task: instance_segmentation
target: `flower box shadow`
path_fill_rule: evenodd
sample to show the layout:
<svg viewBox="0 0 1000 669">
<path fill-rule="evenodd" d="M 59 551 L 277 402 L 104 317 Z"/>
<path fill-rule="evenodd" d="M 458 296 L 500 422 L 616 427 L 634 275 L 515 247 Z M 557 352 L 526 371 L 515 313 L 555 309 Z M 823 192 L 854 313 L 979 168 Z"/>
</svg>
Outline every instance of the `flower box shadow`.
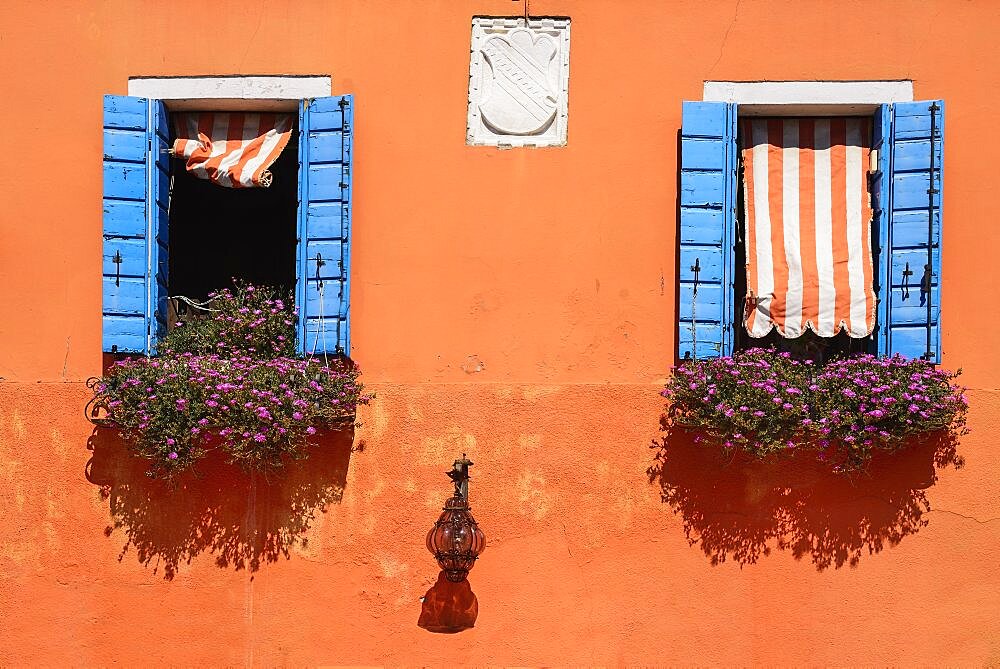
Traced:
<svg viewBox="0 0 1000 669">
<path fill-rule="evenodd" d="M 308 458 L 289 462 L 284 469 L 266 478 L 262 473 L 249 473 L 227 462 L 219 449 L 213 449 L 198 463 L 197 471 L 184 473 L 171 481 L 148 477 L 148 462 L 132 454 L 116 429 L 97 427 L 87 442 L 92 454 L 85 471 L 87 480 L 99 487 L 101 498 L 108 501 L 110 519 L 103 533 L 109 537 L 124 536 L 119 562 L 132 551 L 140 563 L 169 580 L 204 551 L 214 556 L 218 567 L 255 572 L 264 564 L 290 558 L 293 547 L 308 547 L 307 533 L 319 513 L 325 512 L 329 505 L 341 502 L 354 440 L 354 425 L 316 434 Z"/>
<path fill-rule="evenodd" d="M 790 551 L 796 559 L 810 559 L 818 570 L 857 565 L 864 555 L 871 555 L 898 544 L 927 525 L 926 513 L 931 509 L 926 492 L 937 480 L 940 467 L 961 465 L 953 436 L 943 435 L 920 440 L 895 453 L 877 453 L 865 471 L 848 475 L 835 473 L 814 457 L 755 459 L 740 452 L 726 455 L 719 449 L 696 443 L 693 434 L 681 428 L 665 426 L 665 434 L 651 445 L 658 453 L 648 472 L 650 482 L 660 487 L 662 501 L 681 517 L 689 545 L 698 546 L 714 566 L 731 559 L 741 565 L 753 564 L 777 550 Z"/>
</svg>

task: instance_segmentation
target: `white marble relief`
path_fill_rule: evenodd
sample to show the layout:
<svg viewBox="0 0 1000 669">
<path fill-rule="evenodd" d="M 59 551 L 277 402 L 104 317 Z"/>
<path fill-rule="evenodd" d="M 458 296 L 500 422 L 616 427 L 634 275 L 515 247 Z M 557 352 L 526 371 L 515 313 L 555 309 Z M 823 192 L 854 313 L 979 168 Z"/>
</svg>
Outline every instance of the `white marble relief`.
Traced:
<svg viewBox="0 0 1000 669">
<path fill-rule="evenodd" d="M 566 18 L 529 19 L 511 18 L 477 17 L 473 19 L 467 132 L 467 143 L 471 145 L 506 146 L 559 146 L 566 144 L 567 134 L 570 20 Z"/>
</svg>

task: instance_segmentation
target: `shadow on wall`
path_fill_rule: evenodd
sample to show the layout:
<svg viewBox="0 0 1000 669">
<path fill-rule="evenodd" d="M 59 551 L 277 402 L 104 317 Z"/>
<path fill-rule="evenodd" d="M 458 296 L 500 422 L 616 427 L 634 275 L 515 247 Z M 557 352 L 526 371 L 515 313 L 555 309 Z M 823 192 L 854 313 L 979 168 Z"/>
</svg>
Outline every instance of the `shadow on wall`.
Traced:
<svg viewBox="0 0 1000 669">
<path fill-rule="evenodd" d="M 342 499 L 354 436 L 353 427 L 322 435 L 307 459 L 290 463 L 284 471 L 267 479 L 260 474 L 251 474 L 225 462 L 221 452 L 210 452 L 199 464 L 197 473 L 186 474 L 172 484 L 146 476 L 146 462 L 128 450 L 116 430 L 96 428 L 87 443 L 93 454 L 86 467 L 87 480 L 100 488 L 102 498 L 109 500 L 110 524 L 103 532 L 113 538 L 119 529 L 126 539 L 118 561 L 134 550 L 140 563 L 172 580 L 179 568 L 204 551 L 214 555 L 218 567 L 254 572 L 263 564 L 289 557 L 292 546 L 307 546 L 306 534 L 318 513 Z"/>
<path fill-rule="evenodd" d="M 673 427 L 651 447 L 659 449 L 654 465 L 648 470 L 650 482 L 660 485 L 662 500 L 681 516 L 689 544 L 699 546 L 714 566 L 731 558 L 742 566 L 769 555 L 773 549 L 792 551 L 796 559 L 810 558 L 820 572 L 829 567 L 856 566 L 864 554 L 873 554 L 895 545 L 927 524 L 924 514 L 931 509 L 925 491 L 937 481 L 937 469 L 949 465 L 961 466 L 953 441 L 945 439 L 917 443 L 903 451 L 876 456 L 866 472 L 851 477 L 833 473 L 811 458 L 759 461 L 742 455 L 724 456 L 719 449 L 693 443 L 693 435 Z"/>
<path fill-rule="evenodd" d="M 442 570 L 436 582 L 423 597 L 421 612 L 417 625 L 422 628 L 434 633 L 455 633 L 474 627 L 478 614 L 478 600 L 467 579 L 454 583 L 447 579 L 446 572 Z"/>
</svg>

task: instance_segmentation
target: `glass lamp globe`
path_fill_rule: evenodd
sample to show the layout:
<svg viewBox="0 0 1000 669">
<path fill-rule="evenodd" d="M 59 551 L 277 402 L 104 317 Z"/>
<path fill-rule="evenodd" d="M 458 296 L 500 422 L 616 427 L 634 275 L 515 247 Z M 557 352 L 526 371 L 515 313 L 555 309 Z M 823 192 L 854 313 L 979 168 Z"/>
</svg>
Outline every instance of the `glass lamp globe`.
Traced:
<svg viewBox="0 0 1000 669">
<path fill-rule="evenodd" d="M 458 582 L 464 580 L 485 547 L 486 537 L 473 518 L 467 497 L 468 493 L 468 467 L 473 464 L 462 455 L 464 459 L 455 461 L 452 471 L 448 472 L 455 485 L 455 494 L 446 501 L 442 513 L 427 535 L 426 546 L 434 556 L 449 581 Z"/>
</svg>

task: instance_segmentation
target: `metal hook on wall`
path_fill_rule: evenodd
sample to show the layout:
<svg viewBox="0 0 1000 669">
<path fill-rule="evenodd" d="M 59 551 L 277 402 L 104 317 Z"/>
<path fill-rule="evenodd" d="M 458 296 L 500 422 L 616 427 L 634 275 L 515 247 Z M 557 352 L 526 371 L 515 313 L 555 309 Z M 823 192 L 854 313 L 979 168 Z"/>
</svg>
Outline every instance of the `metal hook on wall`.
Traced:
<svg viewBox="0 0 1000 669">
<path fill-rule="evenodd" d="M 525 27 L 529 26 L 528 25 L 529 19 L 529 0 L 521 0 L 523 3 L 523 7 L 524 11 L 523 14 L 523 18 L 525 22 Z M 515 2 L 520 1 L 518 0 L 512 0 Z"/>
<path fill-rule="evenodd" d="M 316 278 L 318 283 L 317 290 L 321 290 L 323 285 L 321 269 L 326 263 L 322 256 L 320 252 L 317 252 L 315 257 L 316 265 Z"/>
</svg>

